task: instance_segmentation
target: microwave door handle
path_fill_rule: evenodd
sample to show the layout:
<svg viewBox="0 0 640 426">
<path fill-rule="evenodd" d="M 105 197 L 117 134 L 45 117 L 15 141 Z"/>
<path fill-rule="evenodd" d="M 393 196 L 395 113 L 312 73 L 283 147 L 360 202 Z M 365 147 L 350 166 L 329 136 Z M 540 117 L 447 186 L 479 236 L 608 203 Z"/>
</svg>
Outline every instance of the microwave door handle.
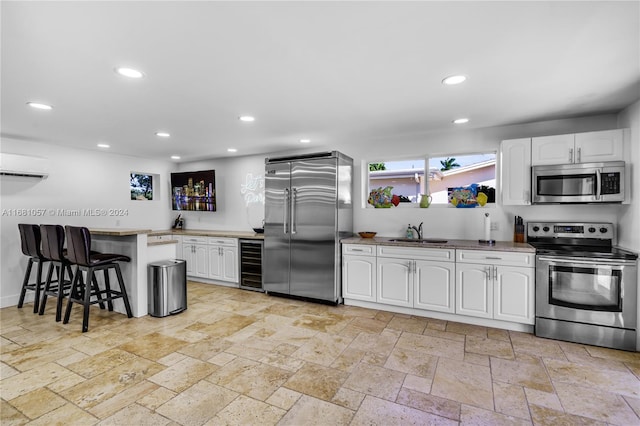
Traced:
<svg viewBox="0 0 640 426">
<path fill-rule="evenodd" d="M 600 200 L 601 194 L 601 171 L 600 169 L 596 169 L 596 200 Z"/>
</svg>

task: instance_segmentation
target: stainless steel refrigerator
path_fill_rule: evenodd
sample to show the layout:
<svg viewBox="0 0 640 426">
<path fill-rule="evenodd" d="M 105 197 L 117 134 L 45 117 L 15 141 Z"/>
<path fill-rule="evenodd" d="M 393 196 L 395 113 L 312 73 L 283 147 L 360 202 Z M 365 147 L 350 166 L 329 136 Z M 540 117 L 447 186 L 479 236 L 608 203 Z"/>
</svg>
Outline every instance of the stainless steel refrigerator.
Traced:
<svg viewBox="0 0 640 426">
<path fill-rule="evenodd" d="M 341 261 L 340 238 L 352 236 L 353 228 L 353 214 L 352 185 L 353 159 L 336 151 L 292 157 L 267 158 L 265 174 L 265 225 L 263 270 L 264 290 L 268 293 L 295 296 L 333 303 L 341 303 Z"/>
</svg>

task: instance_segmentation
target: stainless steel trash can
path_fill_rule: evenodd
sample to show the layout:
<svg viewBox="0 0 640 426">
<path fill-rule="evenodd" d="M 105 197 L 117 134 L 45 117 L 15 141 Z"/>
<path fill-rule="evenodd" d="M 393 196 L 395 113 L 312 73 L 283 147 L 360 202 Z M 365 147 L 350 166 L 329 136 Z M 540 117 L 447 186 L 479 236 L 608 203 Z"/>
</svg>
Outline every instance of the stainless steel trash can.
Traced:
<svg viewBox="0 0 640 426">
<path fill-rule="evenodd" d="M 148 264 L 148 309 L 149 315 L 156 317 L 162 317 L 177 314 L 187 309 L 186 282 L 186 260 L 173 259 L 171 260 L 159 261 Z"/>
</svg>

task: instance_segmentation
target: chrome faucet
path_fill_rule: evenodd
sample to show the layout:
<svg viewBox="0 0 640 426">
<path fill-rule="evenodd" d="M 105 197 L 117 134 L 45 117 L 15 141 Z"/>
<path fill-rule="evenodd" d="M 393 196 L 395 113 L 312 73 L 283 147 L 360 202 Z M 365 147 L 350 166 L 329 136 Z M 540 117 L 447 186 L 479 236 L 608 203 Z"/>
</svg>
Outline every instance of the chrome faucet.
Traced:
<svg viewBox="0 0 640 426">
<path fill-rule="evenodd" d="M 423 222 L 421 222 L 418 227 L 414 226 L 411 226 L 412 229 L 416 231 L 418 240 L 423 238 Z"/>
</svg>

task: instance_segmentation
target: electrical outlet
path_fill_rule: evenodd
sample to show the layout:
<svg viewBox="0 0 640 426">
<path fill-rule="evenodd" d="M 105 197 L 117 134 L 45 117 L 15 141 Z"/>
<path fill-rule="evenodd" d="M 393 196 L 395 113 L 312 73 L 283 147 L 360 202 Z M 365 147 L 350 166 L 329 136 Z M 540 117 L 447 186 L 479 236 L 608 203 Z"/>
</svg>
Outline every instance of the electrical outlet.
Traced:
<svg viewBox="0 0 640 426">
<path fill-rule="evenodd" d="M 490 230 L 495 231 L 499 230 L 499 227 L 498 222 L 491 222 L 490 225 Z"/>
</svg>

